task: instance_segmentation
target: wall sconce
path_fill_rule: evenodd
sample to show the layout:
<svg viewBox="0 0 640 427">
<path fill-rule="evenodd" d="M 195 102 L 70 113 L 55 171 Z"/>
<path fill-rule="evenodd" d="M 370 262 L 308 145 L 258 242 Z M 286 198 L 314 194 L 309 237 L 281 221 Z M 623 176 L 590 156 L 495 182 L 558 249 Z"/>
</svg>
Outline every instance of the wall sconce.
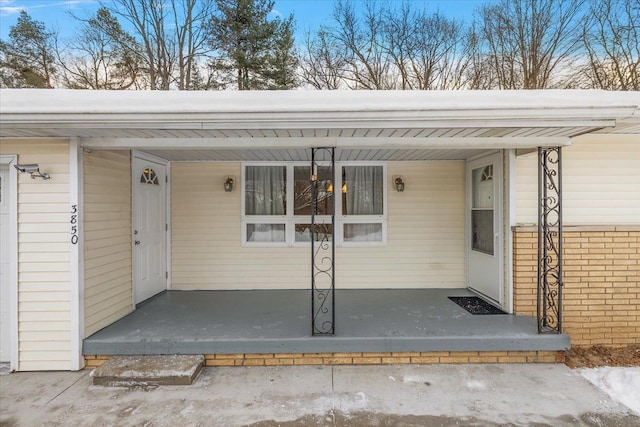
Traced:
<svg viewBox="0 0 640 427">
<path fill-rule="evenodd" d="M 32 179 L 39 178 L 46 180 L 50 179 L 50 175 L 48 173 L 44 173 L 40 172 L 38 164 L 29 164 L 21 165 L 17 164 L 13 166 L 20 172 L 25 173 L 30 173 Z"/>
<path fill-rule="evenodd" d="M 402 176 L 394 176 L 393 179 L 394 185 L 397 192 L 403 192 L 405 188 L 405 184 L 403 180 Z"/>
<path fill-rule="evenodd" d="M 227 176 L 225 177 L 224 186 L 224 191 L 227 192 L 232 192 L 235 180 L 233 176 Z"/>
</svg>

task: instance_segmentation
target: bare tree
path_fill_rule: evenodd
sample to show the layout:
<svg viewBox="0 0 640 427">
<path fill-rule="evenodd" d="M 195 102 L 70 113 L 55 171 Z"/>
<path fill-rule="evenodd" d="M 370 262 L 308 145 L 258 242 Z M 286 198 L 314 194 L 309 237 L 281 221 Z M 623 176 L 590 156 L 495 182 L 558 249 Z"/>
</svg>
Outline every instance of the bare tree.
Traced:
<svg viewBox="0 0 640 427">
<path fill-rule="evenodd" d="M 183 90 L 192 89 L 192 77 L 199 58 L 207 54 L 204 29 L 204 20 L 208 18 L 212 10 L 213 0 L 112 0 L 113 6 L 106 6 L 112 14 L 119 16 L 129 22 L 137 42 L 140 47 L 135 53 L 144 65 L 149 82 L 149 89 L 167 90 L 173 87 Z"/>
<path fill-rule="evenodd" d="M 483 50 L 483 43 L 481 31 L 477 27 L 475 23 L 467 31 L 465 38 L 465 44 L 467 51 L 466 57 L 468 62 L 464 74 L 465 87 L 468 89 L 483 90 L 488 90 L 497 87 L 497 78 L 492 68 L 490 61 L 490 57 Z"/>
<path fill-rule="evenodd" d="M 139 88 L 143 87 L 138 78 L 140 67 L 138 56 L 132 53 L 140 49 L 133 37 L 123 30 L 115 17 L 106 8 L 100 8 L 93 17 L 86 19 L 76 18 L 83 22 L 79 32 L 66 47 L 56 46 L 56 52 L 62 73 L 62 81 L 66 87 L 76 89 L 104 89 L 109 90 L 118 89 Z"/>
<path fill-rule="evenodd" d="M 466 86 L 469 49 L 463 24 L 437 13 L 429 14 L 425 9 L 416 9 L 415 4 L 407 1 L 400 4 L 370 0 L 364 2 L 362 11 L 358 13 L 354 3 L 348 0 L 337 0 L 333 15 L 334 25 L 321 28 L 313 38 L 308 37 L 302 65 L 302 80 L 315 88 L 331 88 L 346 87 L 354 89 L 458 89 Z"/>
<path fill-rule="evenodd" d="M 464 27 L 462 23 L 448 18 L 439 13 L 428 14 L 423 10 L 413 13 L 407 6 L 398 11 L 388 9 L 386 21 L 388 22 L 387 37 L 389 41 L 389 51 L 393 57 L 402 80 L 402 89 L 420 89 L 424 90 L 433 89 L 459 89 L 465 86 L 465 71 L 468 66 L 468 44 L 465 37 Z"/>
<path fill-rule="evenodd" d="M 150 90 L 166 90 L 170 89 L 172 71 L 176 58 L 175 45 L 165 30 L 168 19 L 168 14 L 163 0 L 113 0 L 119 8 L 111 8 L 111 12 L 120 16 L 129 22 L 142 48 L 138 53 L 144 65 L 149 78 Z"/>
<path fill-rule="evenodd" d="M 487 4 L 480 8 L 482 36 L 485 43 L 488 59 L 496 78 L 497 87 L 501 89 L 539 89 L 566 85 L 561 76 L 563 69 L 569 68 L 580 46 L 581 30 L 581 13 L 585 0 L 502 0 L 496 5 Z"/>
<path fill-rule="evenodd" d="M 587 55 L 586 64 L 581 70 L 581 74 L 586 81 L 585 86 L 610 90 L 640 90 L 640 0 L 593 0 L 590 5 L 589 19 L 584 23 L 583 36 Z"/>
<path fill-rule="evenodd" d="M 346 68 L 345 54 L 342 53 L 339 46 L 333 42 L 325 30 L 321 29 L 315 35 L 308 31 L 305 40 L 305 45 L 300 63 L 301 80 L 312 87 L 321 90 L 325 89 L 330 90 L 340 89 L 347 86 L 343 84 L 345 80 Z"/>
<path fill-rule="evenodd" d="M 179 0 L 172 0 L 171 5 L 174 22 L 176 26 L 176 39 L 178 62 L 177 66 L 178 70 L 177 83 L 178 89 L 183 90 L 197 89 L 203 83 L 199 77 L 200 69 L 199 60 L 205 58 L 208 53 L 206 28 L 205 23 L 213 12 L 213 0 Z"/>
<path fill-rule="evenodd" d="M 349 72 L 345 76 L 346 83 L 350 89 L 396 89 L 396 80 L 393 74 L 393 63 L 387 53 L 387 49 L 384 43 L 384 20 L 379 11 L 379 4 L 374 0 L 368 0 L 365 4 L 365 9 L 361 20 L 358 16 L 351 0 L 336 0 L 333 16 L 336 26 L 330 33 L 333 41 L 343 47 L 344 57 Z"/>
</svg>

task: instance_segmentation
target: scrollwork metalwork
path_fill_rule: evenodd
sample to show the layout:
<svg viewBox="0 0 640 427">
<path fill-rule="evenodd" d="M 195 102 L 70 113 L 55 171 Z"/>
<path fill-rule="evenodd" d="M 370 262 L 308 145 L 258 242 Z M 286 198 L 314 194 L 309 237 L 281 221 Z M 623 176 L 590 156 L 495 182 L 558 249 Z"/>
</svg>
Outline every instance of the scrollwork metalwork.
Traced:
<svg viewBox="0 0 640 427">
<path fill-rule="evenodd" d="M 335 180 L 334 148 L 312 148 L 311 173 L 312 204 L 311 209 L 311 258 L 312 269 L 311 273 L 312 283 L 312 335 L 333 335 L 335 331 L 335 303 L 334 296 L 335 282 L 334 269 L 335 245 L 334 241 L 335 225 L 335 203 L 323 204 L 325 210 L 321 213 L 318 204 L 320 199 L 326 200 L 328 196 L 334 197 L 327 193 L 327 188 L 333 189 Z M 319 168 L 330 168 L 330 185 L 318 179 L 318 172 Z M 323 193 L 321 197 L 320 193 L 321 189 Z M 326 211 L 328 205 L 330 211 Z"/>
<path fill-rule="evenodd" d="M 560 333 L 562 329 L 562 290 L 563 286 L 562 269 L 562 204 L 561 147 L 538 148 L 538 192 L 539 196 L 538 217 L 538 267 L 537 290 L 537 317 L 539 333 Z"/>
</svg>

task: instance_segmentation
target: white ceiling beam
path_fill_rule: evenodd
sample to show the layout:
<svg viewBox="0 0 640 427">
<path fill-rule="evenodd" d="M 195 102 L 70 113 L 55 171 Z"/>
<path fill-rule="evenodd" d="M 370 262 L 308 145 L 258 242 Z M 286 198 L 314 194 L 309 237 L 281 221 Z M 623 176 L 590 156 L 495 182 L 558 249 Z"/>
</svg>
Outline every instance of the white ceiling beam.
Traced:
<svg viewBox="0 0 640 427">
<path fill-rule="evenodd" d="M 358 137 L 311 137 L 289 138 L 266 137 L 262 138 L 81 138 L 82 147 L 92 148 L 113 149 L 175 149 L 179 150 L 198 149 L 277 149 L 323 147 L 331 147 L 347 149 L 360 148 L 445 149 L 490 149 L 543 147 L 572 145 L 569 137 L 533 138 L 519 137 L 513 138 L 496 137 L 478 138 L 415 138 L 405 139 Z"/>
</svg>

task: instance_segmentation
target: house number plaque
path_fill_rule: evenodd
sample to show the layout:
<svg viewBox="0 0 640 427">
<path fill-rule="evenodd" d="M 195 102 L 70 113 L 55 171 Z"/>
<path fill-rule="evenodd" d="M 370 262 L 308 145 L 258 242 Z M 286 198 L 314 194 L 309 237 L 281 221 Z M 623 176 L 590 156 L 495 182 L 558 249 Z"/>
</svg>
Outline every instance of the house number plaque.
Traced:
<svg viewBox="0 0 640 427">
<path fill-rule="evenodd" d="M 77 205 L 72 205 L 71 208 L 70 222 L 71 226 L 71 244 L 76 245 L 78 242 L 79 237 L 78 236 L 78 224 L 77 226 L 78 220 Z"/>
</svg>

